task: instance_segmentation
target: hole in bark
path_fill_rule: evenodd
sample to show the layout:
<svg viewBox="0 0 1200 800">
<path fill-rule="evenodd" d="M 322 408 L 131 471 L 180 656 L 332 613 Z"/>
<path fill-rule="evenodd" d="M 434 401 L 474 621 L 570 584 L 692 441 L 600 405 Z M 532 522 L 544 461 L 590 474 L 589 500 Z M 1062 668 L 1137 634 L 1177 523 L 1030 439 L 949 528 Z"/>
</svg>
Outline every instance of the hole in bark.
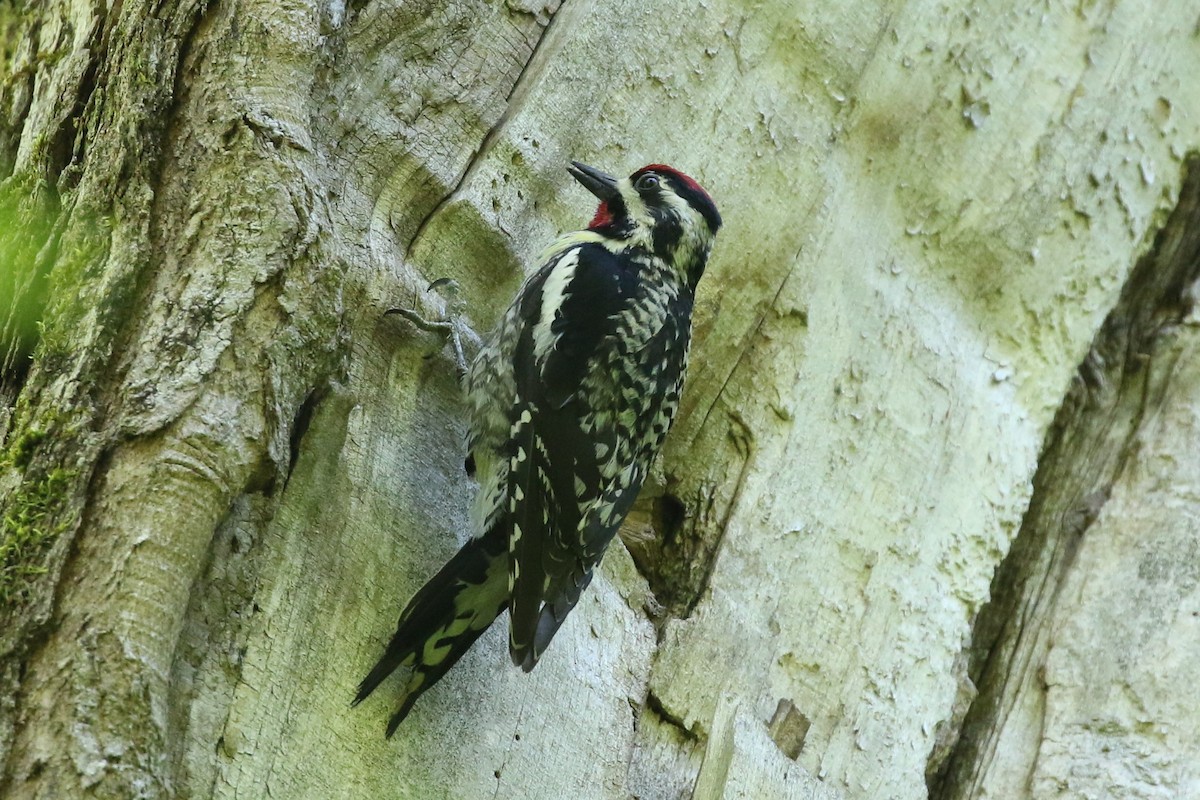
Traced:
<svg viewBox="0 0 1200 800">
<path fill-rule="evenodd" d="M 702 489 L 688 502 L 671 493 L 646 487 L 621 528 L 621 536 L 639 571 L 646 579 L 660 608 L 651 609 L 651 617 L 661 619 L 666 616 L 686 619 L 704 592 L 720 540 L 714 531 L 721 531 L 712 518 L 713 492 L 708 488 Z"/>
<path fill-rule="evenodd" d="M 285 487 L 292 474 L 298 459 L 303 439 L 309 428 L 317 408 L 328 393 L 329 389 L 328 384 L 311 389 L 297 410 L 293 418 L 291 430 L 289 437 L 289 461 L 285 481 Z"/>
<path fill-rule="evenodd" d="M 665 544 L 670 545 L 676 542 L 686 516 L 686 509 L 680 499 L 668 494 L 658 498 L 655 508 Z"/>
</svg>

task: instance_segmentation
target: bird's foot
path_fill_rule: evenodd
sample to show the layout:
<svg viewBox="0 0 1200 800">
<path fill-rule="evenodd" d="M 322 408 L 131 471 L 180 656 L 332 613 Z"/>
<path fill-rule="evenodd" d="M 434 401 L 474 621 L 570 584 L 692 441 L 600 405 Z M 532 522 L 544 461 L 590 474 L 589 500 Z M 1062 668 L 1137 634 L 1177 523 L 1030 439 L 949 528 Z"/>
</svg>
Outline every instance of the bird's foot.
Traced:
<svg viewBox="0 0 1200 800">
<path fill-rule="evenodd" d="M 464 380 L 467 373 L 468 358 L 464 346 L 464 340 L 473 351 L 477 350 L 480 344 L 480 339 L 464 320 L 462 304 L 458 297 L 459 284 L 452 279 L 442 278 L 432 282 L 426 290 L 428 292 L 437 292 L 444 298 L 446 306 L 446 318 L 438 320 L 428 320 L 412 308 L 397 307 L 387 310 L 384 316 L 397 315 L 403 317 L 420 330 L 440 336 L 451 345 L 455 364 L 455 371 L 460 383 Z"/>
</svg>

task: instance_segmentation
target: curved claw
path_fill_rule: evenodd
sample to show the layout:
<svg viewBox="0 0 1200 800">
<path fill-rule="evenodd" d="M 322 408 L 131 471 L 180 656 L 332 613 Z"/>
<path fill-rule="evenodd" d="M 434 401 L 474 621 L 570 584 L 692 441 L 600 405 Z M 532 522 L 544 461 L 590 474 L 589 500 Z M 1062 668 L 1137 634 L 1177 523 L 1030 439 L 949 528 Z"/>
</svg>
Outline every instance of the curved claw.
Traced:
<svg viewBox="0 0 1200 800">
<path fill-rule="evenodd" d="M 454 278 L 444 277 L 435 280 L 428 285 L 426 289 L 427 292 L 448 288 L 452 291 L 457 292 L 461 286 Z"/>
<path fill-rule="evenodd" d="M 398 307 L 385 310 L 384 316 L 398 315 L 404 318 L 421 330 L 441 336 L 452 345 L 455 363 L 455 371 L 461 385 L 464 380 L 468 371 L 467 360 L 463 349 L 460 325 L 448 320 L 434 321 L 427 320 L 412 309 Z M 468 333 L 475 342 L 477 338 L 473 332 L 467 329 Z"/>
</svg>

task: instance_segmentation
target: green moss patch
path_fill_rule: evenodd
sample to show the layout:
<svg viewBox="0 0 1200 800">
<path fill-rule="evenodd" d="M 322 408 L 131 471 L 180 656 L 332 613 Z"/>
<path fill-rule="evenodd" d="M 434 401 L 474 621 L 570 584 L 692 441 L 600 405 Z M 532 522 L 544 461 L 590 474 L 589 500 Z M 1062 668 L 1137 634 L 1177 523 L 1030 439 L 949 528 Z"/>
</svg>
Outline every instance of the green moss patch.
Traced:
<svg viewBox="0 0 1200 800">
<path fill-rule="evenodd" d="M 27 480 L 9 499 L 0 522 L 0 606 L 7 605 L 23 593 L 28 579 L 46 571 L 43 556 L 55 539 L 65 531 L 68 523 L 60 517 L 75 473 L 57 468 L 40 479 Z"/>
</svg>

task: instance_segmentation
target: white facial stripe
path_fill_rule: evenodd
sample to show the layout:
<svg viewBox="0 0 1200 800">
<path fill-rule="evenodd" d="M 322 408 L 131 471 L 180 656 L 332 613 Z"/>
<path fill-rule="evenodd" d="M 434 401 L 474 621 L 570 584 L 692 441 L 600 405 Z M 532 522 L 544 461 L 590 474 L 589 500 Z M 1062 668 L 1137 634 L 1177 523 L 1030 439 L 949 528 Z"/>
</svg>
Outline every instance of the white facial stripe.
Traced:
<svg viewBox="0 0 1200 800">
<path fill-rule="evenodd" d="M 652 246 L 650 239 L 650 235 L 653 228 L 653 219 L 639 193 L 634 189 L 630 178 L 623 178 L 618 181 L 618 187 L 626 208 L 626 214 L 633 223 L 633 235 L 627 240 L 626 244 L 640 245 L 648 248 Z"/>
<path fill-rule="evenodd" d="M 667 204 L 672 208 L 681 219 L 685 219 L 693 217 L 695 213 L 690 204 L 676 193 L 668 188 L 661 194 L 665 199 Z"/>
<path fill-rule="evenodd" d="M 543 285 L 542 300 L 539 320 L 533 330 L 535 360 L 539 362 L 543 361 L 554 345 L 554 334 L 551 327 L 554 321 L 557 310 L 561 308 L 569 291 L 569 287 L 578 265 L 579 252 L 576 248 L 570 250 L 556 262 Z"/>
<path fill-rule="evenodd" d="M 637 224 L 648 226 L 652 224 L 652 219 L 644 202 L 639 194 L 634 188 L 629 178 L 623 178 L 618 181 L 618 187 L 624 201 L 629 218 Z"/>
<path fill-rule="evenodd" d="M 679 255 L 686 257 L 678 260 L 691 260 L 685 256 L 705 250 L 711 246 L 712 235 L 707 222 L 700 213 L 685 200 L 674 192 L 669 190 L 663 193 L 667 203 L 676 214 L 680 220 L 683 231 L 683 235 L 678 243 L 676 251 Z"/>
</svg>

